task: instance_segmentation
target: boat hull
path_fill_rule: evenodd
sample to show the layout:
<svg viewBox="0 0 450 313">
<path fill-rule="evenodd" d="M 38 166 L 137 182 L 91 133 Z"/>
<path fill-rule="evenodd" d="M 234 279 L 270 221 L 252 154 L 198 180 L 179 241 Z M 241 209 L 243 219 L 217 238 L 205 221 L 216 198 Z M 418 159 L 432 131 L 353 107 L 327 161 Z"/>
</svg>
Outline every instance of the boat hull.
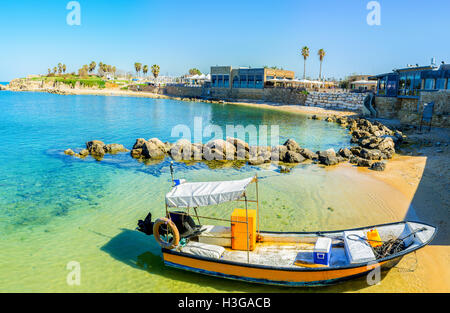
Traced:
<svg viewBox="0 0 450 313">
<path fill-rule="evenodd" d="M 165 265 L 179 269 L 185 270 L 212 276 L 254 283 L 283 286 L 298 287 L 326 286 L 367 275 L 372 271 L 379 267 L 381 271 L 388 270 L 397 264 L 402 257 L 398 257 L 387 261 L 350 268 L 336 269 L 303 269 L 281 268 L 272 268 L 242 264 L 232 264 L 210 260 L 204 260 L 176 254 L 166 250 L 163 255 Z"/>
<path fill-rule="evenodd" d="M 417 244 L 411 249 L 405 250 L 393 255 L 380 259 L 376 262 L 372 262 L 356 264 L 351 264 L 334 267 L 292 267 L 272 266 L 239 262 L 222 259 L 216 259 L 183 253 L 179 251 L 162 248 L 164 262 L 167 266 L 212 276 L 255 283 L 296 287 L 325 286 L 367 275 L 375 270 L 386 271 L 397 265 L 400 260 L 405 256 L 429 244 L 433 239 L 436 233 L 437 228 L 433 226 L 422 223 L 410 222 L 427 228 L 426 233 L 427 236 L 421 244 Z M 307 237 L 318 234 L 300 232 L 290 233 L 260 232 L 264 237 L 268 235 L 290 235 Z M 381 227 L 402 225 L 407 222 L 400 222 L 353 229 L 354 230 L 360 230 L 375 227 Z M 333 232 L 321 232 L 320 235 L 331 235 L 341 231 L 335 231 Z"/>
</svg>

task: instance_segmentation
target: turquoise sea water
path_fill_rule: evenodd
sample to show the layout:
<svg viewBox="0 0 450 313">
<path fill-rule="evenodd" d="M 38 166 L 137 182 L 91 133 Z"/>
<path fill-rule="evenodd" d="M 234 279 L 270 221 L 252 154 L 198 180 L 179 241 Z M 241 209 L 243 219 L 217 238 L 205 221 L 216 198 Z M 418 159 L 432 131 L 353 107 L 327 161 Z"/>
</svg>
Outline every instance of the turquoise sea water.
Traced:
<svg viewBox="0 0 450 313">
<path fill-rule="evenodd" d="M 203 277 L 165 268 L 162 264 L 158 247 L 154 239 L 134 231 L 136 221 L 152 211 L 155 217 L 164 214 L 164 195 L 170 188 L 169 160 L 156 165 L 146 165 L 131 158 L 128 153 L 107 157 L 100 163 L 89 157 L 83 160 L 63 155 L 62 151 L 68 148 L 82 148 L 87 140 L 97 139 L 109 143 L 120 143 L 131 149 L 136 138 L 148 138 L 157 137 L 164 141 L 175 141 L 179 138 L 170 136 L 172 128 L 179 124 L 193 125 L 195 117 L 202 117 L 203 124 L 230 125 L 279 125 L 281 141 L 292 137 L 304 147 L 315 150 L 348 146 L 350 138 L 346 130 L 333 123 L 311 120 L 302 115 L 284 113 L 280 111 L 239 106 L 158 99 L 95 96 L 62 96 L 43 93 L 13 92 L 2 91 L 0 95 L 0 140 L 2 147 L 0 158 L 0 261 L 0 291 L 182 291 L 265 291 L 259 287 Z M 314 164 L 301 164 L 290 175 L 282 175 L 271 166 L 263 168 L 247 166 L 240 168 L 211 169 L 201 163 L 190 165 L 175 163 L 176 175 L 192 181 L 232 179 L 244 178 L 258 173 L 260 177 L 261 212 L 261 228 L 268 230 L 311 230 L 361 226 L 383 222 L 393 216 L 392 202 L 378 199 L 375 190 L 388 188 L 365 177 L 355 177 L 353 172 L 344 169 L 330 172 Z M 80 262 L 83 272 L 82 284 L 76 287 L 68 286 L 66 280 L 66 264 L 73 260 Z M 218 217 L 228 217 L 232 207 L 223 206 L 219 208 L 205 208 L 205 213 Z M 360 210 L 370 203 L 370 211 Z"/>
</svg>

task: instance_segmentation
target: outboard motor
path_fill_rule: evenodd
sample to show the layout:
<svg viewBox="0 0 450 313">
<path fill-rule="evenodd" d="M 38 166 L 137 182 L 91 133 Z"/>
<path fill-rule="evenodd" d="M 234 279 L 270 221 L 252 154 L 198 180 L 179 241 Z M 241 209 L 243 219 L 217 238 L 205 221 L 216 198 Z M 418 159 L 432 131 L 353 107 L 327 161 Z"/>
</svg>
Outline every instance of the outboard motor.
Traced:
<svg viewBox="0 0 450 313">
<path fill-rule="evenodd" d="M 138 226 L 136 229 L 141 232 L 145 233 L 147 235 L 153 235 L 153 224 L 154 224 L 151 220 L 152 215 L 149 212 L 144 221 L 143 220 L 139 220 L 138 222 Z"/>
<path fill-rule="evenodd" d="M 182 238 L 185 237 L 189 236 L 193 234 L 199 230 L 200 226 L 196 225 L 194 221 L 191 216 L 185 214 L 184 212 L 180 211 L 176 211 L 174 212 L 170 212 L 170 219 L 173 221 L 177 228 Z M 181 213 L 182 214 L 177 214 L 177 213 Z"/>
</svg>

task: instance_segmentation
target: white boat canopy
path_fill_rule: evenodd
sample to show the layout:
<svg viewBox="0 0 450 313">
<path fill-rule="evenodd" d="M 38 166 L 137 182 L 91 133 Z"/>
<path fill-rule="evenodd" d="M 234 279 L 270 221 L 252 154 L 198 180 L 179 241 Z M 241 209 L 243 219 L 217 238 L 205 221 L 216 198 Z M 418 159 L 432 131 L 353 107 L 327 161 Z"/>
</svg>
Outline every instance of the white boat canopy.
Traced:
<svg viewBox="0 0 450 313">
<path fill-rule="evenodd" d="M 245 191 L 248 185 L 257 179 L 254 176 L 246 179 L 231 181 L 201 182 L 183 183 L 174 187 L 170 192 L 166 194 L 166 203 L 167 207 L 178 208 L 192 208 L 212 205 L 216 205 L 222 203 L 237 200 L 243 197 Z"/>
</svg>

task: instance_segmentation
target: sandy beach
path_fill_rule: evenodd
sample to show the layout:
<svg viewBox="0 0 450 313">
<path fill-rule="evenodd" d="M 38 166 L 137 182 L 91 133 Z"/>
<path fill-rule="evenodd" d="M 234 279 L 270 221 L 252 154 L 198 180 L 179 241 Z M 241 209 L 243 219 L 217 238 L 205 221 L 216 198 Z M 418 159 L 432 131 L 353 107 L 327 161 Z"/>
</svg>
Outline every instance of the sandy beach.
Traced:
<svg viewBox="0 0 450 313">
<path fill-rule="evenodd" d="M 416 253 L 417 261 L 417 267 L 414 273 L 414 282 L 418 288 L 426 292 L 450 292 L 450 273 L 449 269 L 450 263 L 450 235 L 448 229 L 448 224 L 450 216 L 450 199 L 448 189 L 450 181 L 450 175 L 448 138 L 450 138 L 450 131 L 446 129 L 434 129 L 430 132 L 425 131 L 421 133 L 414 131 L 407 133 L 410 143 L 400 151 L 393 159 L 389 161 L 385 172 L 376 172 L 365 169 L 360 170 L 390 185 L 403 194 L 410 203 L 410 208 L 398 208 L 397 214 L 407 220 L 419 220 L 434 225 L 438 227 L 437 235 L 431 244 Z M 381 286 L 368 287 L 368 291 L 395 291 L 383 289 L 389 284 L 383 282 Z M 397 267 L 409 268 L 411 264 L 411 259 L 405 258 Z M 404 271 L 403 276 L 408 277 L 408 273 Z M 401 291 L 396 288 L 396 292 Z"/>
</svg>

